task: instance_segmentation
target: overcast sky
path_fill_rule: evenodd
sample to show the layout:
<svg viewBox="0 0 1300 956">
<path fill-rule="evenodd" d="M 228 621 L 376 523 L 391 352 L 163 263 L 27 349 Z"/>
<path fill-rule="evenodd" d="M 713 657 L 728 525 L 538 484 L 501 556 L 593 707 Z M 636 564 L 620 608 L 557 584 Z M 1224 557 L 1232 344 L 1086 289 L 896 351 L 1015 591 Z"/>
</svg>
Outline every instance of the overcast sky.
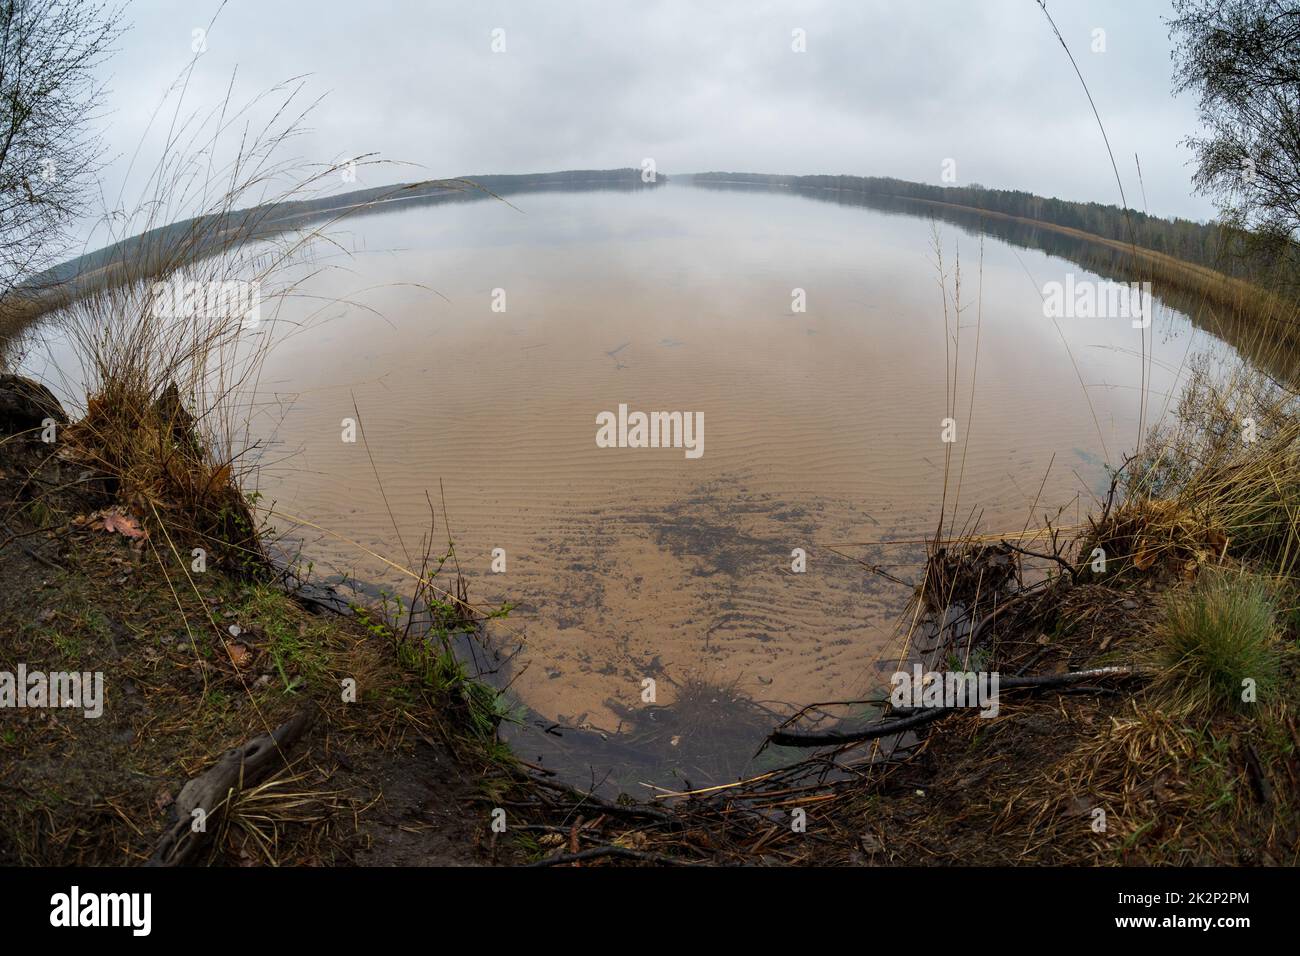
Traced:
<svg viewBox="0 0 1300 956">
<path fill-rule="evenodd" d="M 326 95 L 293 152 L 307 160 L 324 162 L 370 151 L 421 169 L 362 168 L 356 186 L 457 175 L 636 166 L 650 156 L 665 173 L 711 170 L 878 175 L 939 183 L 944 159 L 956 159 L 957 181 L 1116 204 L 1120 197 L 1096 122 L 1073 70 L 1034 0 L 851 1 L 612 2 L 608 0 L 476 0 L 468 3 L 299 0 L 229 0 L 209 32 L 184 96 L 191 110 L 216 106 L 234 77 L 235 99 L 241 101 L 295 75 L 307 74 L 307 96 Z M 1144 206 L 1133 157 L 1140 156 L 1147 209 L 1154 214 L 1210 218 L 1214 209 L 1190 190 L 1189 152 L 1178 142 L 1196 128 L 1194 102 L 1171 98 L 1167 3 L 1126 0 L 1060 1 L 1048 4 L 1091 89 L 1116 154 L 1130 205 Z M 110 206 L 136 144 L 149 161 L 161 150 L 165 123 L 145 132 L 153 109 L 193 56 L 194 29 L 205 26 L 221 5 L 205 0 L 134 0 L 111 73 L 107 141 L 119 158 L 106 173 Z M 806 53 L 792 50 L 796 29 L 806 35 Z M 505 52 L 493 52 L 493 30 L 503 30 Z M 1097 28 L 1104 30 L 1104 52 L 1092 52 Z"/>
</svg>

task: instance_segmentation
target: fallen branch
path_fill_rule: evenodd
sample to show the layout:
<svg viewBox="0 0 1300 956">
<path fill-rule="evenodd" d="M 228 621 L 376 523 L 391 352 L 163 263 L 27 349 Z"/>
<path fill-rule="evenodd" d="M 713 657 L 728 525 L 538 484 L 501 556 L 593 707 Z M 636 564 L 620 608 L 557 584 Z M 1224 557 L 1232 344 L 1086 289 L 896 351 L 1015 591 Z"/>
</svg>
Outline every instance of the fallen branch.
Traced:
<svg viewBox="0 0 1300 956">
<path fill-rule="evenodd" d="M 225 803 L 232 793 L 256 784 L 287 763 L 283 756 L 302 736 L 314 720 L 315 710 L 302 710 L 270 733 L 260 735 L 224 753 L 213 766 L 184 785 L 169 811 L 168 824 L 159 838 L 152 855 L 145 865 L 166 867 L 187 865 L 193 861 L 215 828 L 210 826 L 214 812 Z M 206 821 L 203 829 L 196 832 L 193 827 L 196 809 L 202 811 L 200 818 Z"/>
<path fill-rule="evenodd" d="M 685 861 L 666 855 L 617 846 L 607 845 L 579 851 L 575 853 L 562 853 L 528 864 L 531 867 L 546 867 L 567 864 L 605 857 L 616 857 L 663 865 L 680 866 L 689 864 Z"/>
<path fill-rule="evenodd" d="M 41 554 L 19 539 L 50 530 L 45 528 L 38 528 L 22 533 L 13 533 L 7 524 L 0 522 L 0 529 L 6 532 L 9 536 L 0 543 L 0 550 L 12 543 L 17 543 L 19 548 L 29 557 L 53 570 L 66 571 L 65 567 L 57 562 Z"/>
<path fill-rule="evenodd" d="M 540 787 L 563 793 L 578 800 L 578 806 L 589 804 L 610 815 L 637 818 L 648 818 L 664 823 L 674 823 L 677 819 L 674 814 L 655 807 L 642 804 L 623 805 L 608 801 L 592 793 L 564 784 L 530 776 L 530 782 Z"/>
<path fill-rule="evenodd" d="M 935 707 L 908 711 L 908 716 L 884 721 L 856 731 L 841 731 L 815 732 L 776 730 L 767 739 L 773 744 L 791 747 L 812 747 L 859 742 L 894 735 L 940 719 L 965 708 Z M 1068 686 L 1091 680 L 1112 678 L 1117 679 L 1143 678 L 1149 676 L 1146 672 L 1128 667 L 1105 667 L 1067 673 L 1003 678 L 998 682 L 998 692 L 1010 689 L 1043 689 Z"/>
</svg>

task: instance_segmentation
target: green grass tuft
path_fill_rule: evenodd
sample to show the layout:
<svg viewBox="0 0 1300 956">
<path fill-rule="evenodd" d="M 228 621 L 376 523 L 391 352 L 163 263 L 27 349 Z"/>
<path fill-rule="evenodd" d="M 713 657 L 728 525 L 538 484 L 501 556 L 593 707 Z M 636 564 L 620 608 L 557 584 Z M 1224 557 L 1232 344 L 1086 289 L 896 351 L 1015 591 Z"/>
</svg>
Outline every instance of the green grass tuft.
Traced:
<svg viewBox="0 0 1300 956">
<path fill-rule="evenodd" d="M 1272 589 L 1260 578 L 1237 574 L 1211 573 L 1203 575 L 1194 587 L 1171 595 L 1160 634 L 1159 656 L 1164 669 L 1160 684 L 1171 699 L 1189 711 L 1207 715 L 1226 710 L 1246 710 L 1255 705 L 1244 698 L 1248 681 L 1254 681 L 1255 703 L 1267 704 L 1278 686 L 1282 660 L 1281 648 L 1277 636 L 1276 607 Z"/>
</svg>

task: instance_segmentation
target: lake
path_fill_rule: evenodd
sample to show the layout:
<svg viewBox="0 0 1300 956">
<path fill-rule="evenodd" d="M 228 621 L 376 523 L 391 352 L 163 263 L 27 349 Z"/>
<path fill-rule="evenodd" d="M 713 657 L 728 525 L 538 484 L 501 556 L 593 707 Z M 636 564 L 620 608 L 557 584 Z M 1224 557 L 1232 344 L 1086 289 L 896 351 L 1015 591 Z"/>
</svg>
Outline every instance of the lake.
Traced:
<svg viewBox="0 0 1300 956">
<path fill-rule="evenodd" d="M 1219 346 L 1158 296 L 1147 337 L 1125 317 L 1045 318 L 1044 284 L 1100 280 L 1067 260 L 913 210 L 873 208 L 774 189 L 705 188 L 674 180 L 648 189 L 543 190 L 478 201 L 391 208 L 351 219 L 333 233 L 345 251 L 316 259 L 276 320 L 302 324 L 269 355 L 260 381 L 268 405 L 255 423 L 263 443 L 258 491 L 317 578 L 409 593 L 409 582 L 385 560 L 413 569 L 432 520 L 437 547 L 451 536 L 474 603 L 516 605 L 506 619 L 489 624 L 491 678 L 519 702 L 524 726 L 508 730 L 523 758 L 553 766 L 574 783 L 626 789 L 710 783 L 750 771 L 765 729 L 804 703 L 860 698 L 876 689 L 904 651 L 905 609 L 924 562 L 923 539 L 943 524 L 995 533 L 1081 522 L 1138 436 L 1144 347 L 1148 363 L 1146 424 L 1161 416 L 1188 357 Z M 634 412 L 679 412 L 678 419 L 657 420 L 668 447 L 639 447 Z M 357 441 L 347 441 L 345 419 L 360 418 Z M 961 312 L 952 296 L 960 258 Z M 616 423 L 600 441 L 602 412 Z"/>
</svg>

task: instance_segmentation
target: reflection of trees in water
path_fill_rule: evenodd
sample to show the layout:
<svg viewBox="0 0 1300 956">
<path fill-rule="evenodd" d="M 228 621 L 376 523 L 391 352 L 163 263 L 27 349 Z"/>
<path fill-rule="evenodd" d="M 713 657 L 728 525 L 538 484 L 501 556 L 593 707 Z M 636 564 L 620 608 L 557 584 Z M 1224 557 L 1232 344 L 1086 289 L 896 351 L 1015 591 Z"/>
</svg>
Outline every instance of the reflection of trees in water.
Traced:
<svg viewBox="0 0 1300 956">
<path fill-rule="evenodd" d="M 752 774 L 787 766 L 802 755 L 777 747 L 756 754 L 767 735 L 787 717 L 790 705 L 776 709 L 740 691 L 735 681 L 723 682 L 707 677 L 686 674 L 679 683 L 660 668 L 656 679 L 672 687 L 672 703 L 625 706 L 613 700 L 605 703 L 620 718 L 617 727 L 596 727 L 577 719 L 578 726 L 547 720 L 522 705 L 518 708 L 519 722 L 501 727 L 516 752 L 526 753 L 565 780 L 589 787 L 595 792 L 613 799 L 623 792 L 643 798 L 647 785 L 677 790 L 731 783 Z"/>
<path fill-rule="evenodd" d="M 885 214 L 936 219 L 953 225 L 972 236 L 988 235 L 1019 248 L 1036 250 L 1075 264 L 1107 280 L 1125 282 L 1152 278 L 1149 269 L 1134 266 L 1131 252 L 1047 227 L 920 199 L 882 195 L 858 190 L 744 181 L 732 182 L 695 178 L 692 185 L 709 189 L 748 191 L 756 189 L 794 193 L 802 197 L 849 206 L 865 207 Z M 1251 361 L 1278 379 L 1295 379 L 1300 371 L 1300 337 L 1294 328 L 1295 306 L 1279 299 L 1273 304 L 1287 313 L 1282 315 L 1240 311 L 1227 302 L 1216 302 L 1207 295 L 1176 284 L 1178 280 L 1158 273 L 1153 282 L 1153 296 L 1170 308 L 1186 315 L 1194 326 L 1226 342 Z M 781 177 L 793 181 L 799 177 Z M 1203 278 L 1196 281 L 1214 282 Z"/>
</svg>

